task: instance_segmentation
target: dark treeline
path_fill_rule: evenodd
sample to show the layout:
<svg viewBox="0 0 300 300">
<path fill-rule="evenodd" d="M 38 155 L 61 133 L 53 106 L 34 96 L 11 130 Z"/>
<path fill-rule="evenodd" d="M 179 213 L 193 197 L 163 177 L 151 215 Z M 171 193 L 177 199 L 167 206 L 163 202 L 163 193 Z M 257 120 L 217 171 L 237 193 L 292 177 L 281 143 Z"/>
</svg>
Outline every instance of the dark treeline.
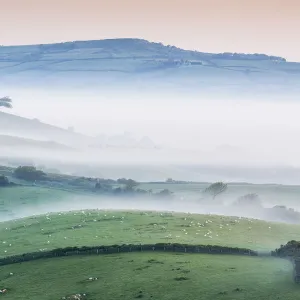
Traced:
<svg viewBox="0 0 300 300">
<path fill-rule="evenodd" d="M 145 190 L 138 187 L 139 183 L 132 179 L 120 178 L 116 180 L 110 179 L 87 177 L 81 177 L 62 174 L 47 173 L 33 166 L 20 166 L 16 168 L 4 168 L 4 174 L 0 174 L 0 187 L 12 186 L 15 180 L 20 185 L 32 185 L 44 187 L 76 190 L 85 192 L 109 195 L 126 196 L 140 196 L 163 197 L 172 197 L 173 193 L 167 189 L 156 192 L 151 191 L 153 190 Z"/>
<path fill-rule="evenodd" d="M 286 244 L 281 246 L 273 251 L 272 250 L 272 255 L 275 256 L 283 258 L 293 258 L 291 259 L 299 258 L 300 260 L 300 242 L 298 241 L 293 240 L 291 241 L 290 241 Z"/>
<path fill-rule="evenodd" d="M 282 258 L 287 259 L 293 264 L 293 275 L 295 283 L 300 283 L 300 242 L 298 241 L 293 240 L 286 243 L 288 244 L 283 245 L 271 252 L 271 255 L 274 256 Z"/>
</svg>

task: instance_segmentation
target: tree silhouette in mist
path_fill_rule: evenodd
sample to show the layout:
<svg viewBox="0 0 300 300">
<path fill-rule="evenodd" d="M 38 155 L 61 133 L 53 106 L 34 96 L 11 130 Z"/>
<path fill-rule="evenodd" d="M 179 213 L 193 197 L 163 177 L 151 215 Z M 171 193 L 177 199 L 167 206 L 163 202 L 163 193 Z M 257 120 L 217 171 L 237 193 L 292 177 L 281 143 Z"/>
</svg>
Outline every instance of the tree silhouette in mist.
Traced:
<svg viewBox="0 0 300 300">
<path fill-rule="evenodd" d="M 7 97 L 4 97 L 0 98 L 0 107 L 10 108 L 14 107 L 12 106 L 12 102 L 11 98 L 6 96 Z"/>
</svg>

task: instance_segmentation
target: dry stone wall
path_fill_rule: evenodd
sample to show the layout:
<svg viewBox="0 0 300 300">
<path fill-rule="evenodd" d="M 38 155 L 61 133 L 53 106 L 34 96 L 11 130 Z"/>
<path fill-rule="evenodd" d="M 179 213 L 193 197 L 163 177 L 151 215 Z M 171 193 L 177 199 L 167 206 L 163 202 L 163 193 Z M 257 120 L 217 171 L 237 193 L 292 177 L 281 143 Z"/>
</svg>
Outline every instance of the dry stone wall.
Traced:
<svg viewBox="0 0 300 300">
<path fill-rule="evenodd" d="M 210 254 L 238 255 L 257 256 L 258 252 L 244 248 L 227 247 L 208 245 L 195 245 L 173 244 L 155 244 L 133 245 L 127 245 L 96 246 L 92 247 L 71 247 L 54 249 L 49 251 L 41 251 L 6 257 L 0 259 L 0 265 L 5 265 L 35 260 L 39 259 L 80 255 L 89 255 L 112 254 L 117 253 L 140 252 L 154 252 L 152 251 L 162 252 L 195 253 Z"/>
<path fill-rule="evenodd" d="M 259 252 L 244 248 L 218 246 L 214 245 L 198 245 L 176 244 L 144 244 L 136 245 L 130 244 L 105 246 L 83 247 L 70 247 L 54 249 L 49 251 L 43 251 L 27 253 L 19 255 L 4 257 L 6 258 L 0 258 L 0 266 L 23 262 L 49 258 L 84 255 L 99 255 L 134 252 L 148 252 L 191 253 L 206 254 L 229 255 L 258 256 L 273 256 L 288 259 L 292 262 L 294 267 L 293 276 L 295 282 L 300 284 L 300 260 L 290 256 L 286 256 L 280 251 L 265 252 L 259 253 Z"/>
</svg>

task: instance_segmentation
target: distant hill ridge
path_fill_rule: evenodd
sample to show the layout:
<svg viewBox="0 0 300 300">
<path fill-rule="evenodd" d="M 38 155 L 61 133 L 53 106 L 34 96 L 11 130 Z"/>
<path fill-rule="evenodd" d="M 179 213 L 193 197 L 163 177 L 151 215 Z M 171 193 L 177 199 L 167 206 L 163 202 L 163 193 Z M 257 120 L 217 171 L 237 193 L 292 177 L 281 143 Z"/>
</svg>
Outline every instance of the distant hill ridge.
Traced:
<svg viewBox="0 0 300 300">
<path fill-rule="evenodd" d="M 143 39 L 127 38 L 122 38 L 118 39 L 89 40 L 85 41 L 74 41 L 58 43 L 14 46 L 1 46 L 0 49 L 1 61 L 8 61 L 23 52 L 23 59 L 25 60 L 36 59 L 49 53 L 66 52 L 90 49 L 99 49 L 103 51 L 120 50 L 127 51 L 144 52 L 144 56 L 154 55 L 155 56 L 159 56 L 164 55 L 171 58 L 193 59 L 191 58 L 200 59 L 213 59 L 256 60 L 273 60 L 285 62 L 287 60 L 282 57 L 256 53 L 252 54 L 223 52 L 225 53 L 209 53 L 182 49 L 171 45 L 163 45 L 162 43 L 152 42 Z M 106 56 L 110 56 L 108 52 Z"/>
<path fill-rule="evenodd" d="M 87 89 L 104 92 L 118 91 L 142 91 L 142 93 L 155 91 L 188 92 L 198 92 L 202 94 L 212 94 L 219 93 L 236 97 L 237 94 L 249 97 L 260 95 L 282 95 L 286 98 L 288 94 L 293 97 L 300 92 L 300 63 L 286 61 L 283 57 L 256 53 L 252 54 L 238 53 L 208 53 L 182 49 L 177 47 L 140 39 L 128 39 L 113 39 L 82 41 L 74 41 L 61 43 L 34 45 L 12 46 L 0 46 L 0 85 L 4 88 L 10 86 L 19 88 L 23 86 L 33 88 L 38 86 L 47 89 L 51 86 L 57 88 Z"/>
<path fill-rule="evenodd" d="M 8 125 L 11 127 L 6 127 L 6 130 L 10 128 L 14 128 L 15 127 L 17 128 L 27 126 L 29 130 L 38 127 L 43 127 L 43 129 L 49 129 L 55 130 L 61 132 L 67 132 L 73 135 L 82 135 L 79 133 L 75 133 L 71 131 L 69 131 L 65 129 L 54 125 L 48 124 L 41 122 L 37 119 L 31 119 L 24 117 L 8 113 L 2 112 L 0 110 L 0 128 L 6 126 L 4 125 Z"/>
<path fill-rule="evenodd" d="M 19 143 L 25 145 L 44 147 L 46 146 L 66 148 L 68 146 L 73 147 L 86 145 L 93 148 L 97 147 L 136 148 L 156 148 L 155 143 L 150 138 L 145 136 L 140 139 L 136 139 L 127 134 L 111 136 L 101 135 L 97 137 L 89 136 L 72 131 L 59 127 L 41 122 L 37 119 L 30 119 L 0 111 L 0 145 L 16 145 Z"/>
<path fill-rule="evenodd" d="M 18 137 L 22 137 L 28 139 L 44 141 L 54 141 L 68 146 L 73 145 L 79 144 L 84 141 L 88 142 L 92 138 L 79 133 L 73 132 L 69 130 L 65 129 L 41 122 L 37 119 L 30 119 L 8 113 L 0 112 L 0 135 L 8 135 Z"/>
<path fill-rule="evenodd" d="M 69 130 L 53 125 L 44 123 L 40 121 L 37 119 L 31 119 L 24 117 L 16 115 L 3 112 L 0 111 L 0 133 L 2 132 L 1 131 L 5 130 L 5 132 L 12 130 L 33 131 L 38 133 L 40 129 L 41 130 L 50 132 L 54 132 L 56 134 L 66 134 L 69 136 L 85 137 L 85 136 L 79 133 L 73 132 Z"/>
<path fill-rule="evenodd" d="M 35 147 L 39 149 L 54 150 L 67 150 L 71 151 L 76 150 L 65 145 L 58 143 L 54 141 L 42 141 L 31 139 L 24 138 L 15 136 L 3 135 L 0 134 L 0 143 L 2 147 L 10 147 L 8 148 L 14 147 L 18 147 L 20 150 L 20 147 L 28 147 L 30 148 Z M 24 150 L 24 148 L 21 149 Z"/>
</svg>

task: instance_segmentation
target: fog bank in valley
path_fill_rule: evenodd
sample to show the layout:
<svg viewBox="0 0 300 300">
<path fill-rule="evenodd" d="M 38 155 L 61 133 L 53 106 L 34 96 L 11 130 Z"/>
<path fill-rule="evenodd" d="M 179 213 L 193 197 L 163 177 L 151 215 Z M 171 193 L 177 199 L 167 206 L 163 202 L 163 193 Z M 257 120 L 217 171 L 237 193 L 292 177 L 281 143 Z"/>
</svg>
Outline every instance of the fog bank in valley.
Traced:
<svg viewBox="0 0 300 300">
<path fill-rule="evenodd" d="M 48 91 L 28 90 L 22 91 L 11 90 L 10 94 L 14 101 L 14 109 L 10 112 L 24 117 L 36 118 L 43 122 L 65 128 L 72 126 L 75 131 L 94 137 L 101 134 L 115 135 L 127 131 L 139 137 L 148 136 L 159 146 L 169 151 L 172 160 L 177 162 L 186 160 L 188 155 L 193 160 L 199 162 L 204 159 L 207 163 L 273 165 L 283 164 L 300 166 L 300 159 L 298 154 L 300 149 L 300 143 L 295 137 L 300 131 L 300 123 L 297 112 L 300 108 L 300 104 L 291 100 L 279 100 L 266 98 L 248 99 L 222 99 L 221 95 L 213 98 L 197 95 L 184 95 L 152 93 L 148 95 L 138 92 L 127 94 L 102 94 L 98 91 L 55 91 Z M 154 159 L 160 159 L 156 153 L 140 153 L 141 160 Z M 12 134 L 9 128 L 1 128 L 1 133 L 7 133 Z M 140 156 L 134 153 L 132 159 Z M 186 156 L 183 150 L 190 151 Z"/>
<path fill-rule="evenodd" d="M 16 206 L 11 205 L 8 209 L 9 213 L 0 213 L 0 221 L 4 221 L 43 214 L 85 210 L 93 210 L 97 209 L 102 210 L 147 211 L 168 212 L 221 215 L 259 219 L 273 222 L 292 223 L 300 223 L 300 219 L 292 217 L 283 214 L 279 211 L 274 210 L 272 204 L 263 202 L 263 207 L 257 207 L 253 205 L 245 207 L 240 207 L 233 204 L 236 199 L 231 197 L 223 198 L 223 201 L 218 201 L 202 202 L 199 198 L 191 197 L 176 196 L 171 199 L 162 199 L 164 198 L 151 199 L 144 197 L 123 198 L 121 197 L 105 197 L 81 196 L 77 195 L 58 199 L 52 203 L 39 202 L 33 204 L 27 203 L 26 205 Z M 300 209 L 299 205 L 293 208 Z"/>
</svg>

